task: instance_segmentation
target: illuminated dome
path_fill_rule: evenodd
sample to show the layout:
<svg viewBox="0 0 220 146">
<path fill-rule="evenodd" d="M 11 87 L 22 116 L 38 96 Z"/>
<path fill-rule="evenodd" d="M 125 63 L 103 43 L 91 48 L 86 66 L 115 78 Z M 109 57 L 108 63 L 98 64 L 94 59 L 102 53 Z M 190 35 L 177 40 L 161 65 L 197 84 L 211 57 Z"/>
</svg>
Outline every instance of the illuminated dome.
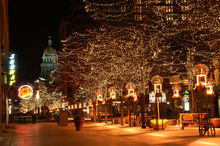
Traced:
<svg viewBox="0 0 220 146">
<path fill-rule="evenodd" d="M 44 53 L 42 54 L 47 55 L 56 55 L 57 54 L 56 50 L 52 47 L 48 46 L 44 51 Z"/>
<path fill-rule="evenodd" d="M 57 51 L 52 47 L 52 41 L 50 35 L 48 41 L 48 46 L 46 48 L 43 53 L 41 67 L 41 77 L 45 79 L 49 79 L 51 74 L 51 70 L 52 71 L 57 67 L 58 59 Z"/>
<path fill-rule="evenodd" d="M 57 54 L 56 50 L 52 47 L 52 41 L 50 36 L 49 35 L 48 43 L 48 47 L 45 49 L 43 54 L 46 55 L 56 55 Z"/>
</svg>

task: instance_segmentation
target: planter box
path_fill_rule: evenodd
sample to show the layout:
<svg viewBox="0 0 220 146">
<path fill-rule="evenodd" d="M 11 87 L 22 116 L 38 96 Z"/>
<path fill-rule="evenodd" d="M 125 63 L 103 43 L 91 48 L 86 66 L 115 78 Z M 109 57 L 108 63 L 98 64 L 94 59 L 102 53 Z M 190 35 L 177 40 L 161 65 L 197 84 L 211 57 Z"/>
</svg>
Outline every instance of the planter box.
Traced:
<svg viewBox="0 0 220 146">
<path fill-rule="evenodd" d="M 153 127 L 155 130 L 164 129 L 166 128 L 168 124 L 168 120 L 166 119 L 158 119 L 158 124 L 156 119 L 152 119 L 150 122 L 152 128 Z"/>
<path fill-rule="evenodd" d="M 68 124 L 68 112 L 66 111 L 61 111 L 59 117 L 58 125 L 63 126 L 67 126 Z"/>
<path fill-rule="evenodd" d="M 211 118 L 211 122 L 212 122 L 215 128 L 220 128 L 220 118 Z"/>
<path fill-rule="evenodd" d="M 177 119 L 169 119 L 168 121 L 168 125 L 178 125 L 179 124 Z"/>
</svg>

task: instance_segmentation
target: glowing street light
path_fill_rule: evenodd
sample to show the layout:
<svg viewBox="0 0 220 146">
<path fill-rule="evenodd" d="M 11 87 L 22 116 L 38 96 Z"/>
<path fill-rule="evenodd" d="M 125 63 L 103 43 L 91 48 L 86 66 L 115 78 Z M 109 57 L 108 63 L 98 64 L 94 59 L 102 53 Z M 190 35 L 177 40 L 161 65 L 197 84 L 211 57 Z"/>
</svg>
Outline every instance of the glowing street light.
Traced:
<svg viewBox="0 0 220 146">
<path fill-rule="evenodd" d="M 137 94 L 135 92 L 136 85 L 134 83 L 130 82 L 126 84 L 126 88 L 128 92 L 127 97 L 133 97 L 134 101 L 137 101 Z"/>
<path fill-rule="evenodd" d="M 136 85 L 134 83 L 130 82 L 126 84 L 126 88 L 128 92 L 127 96 L 125 97 L 127 97 L 128 105 L 128 111 L 129 123 L 129 127 L 133 126 L 130 124 L 132 123 L 131 118 L 131 106 L 130 106 L 132 102 L 132 100 L 137 101 L 137 96 L 135 92 Z"/>
<path fill-rule="evenodd" d="M 159 93 L 160 95 L 162 92 L 162 88 L 163 78 L 161 76 L 157 75 L 155 76 L 153 76 L 151 80 L 151 81 L 154 86 L 154 90 L 155 94 Z"/>
<path fill-rule="evenodd" d="M 97 98 L 97 102 L 103 102 L 103 92 L 99 90 L 96 92 Z"/>
<path fill-rule="evenodd" d="M 181 90 L 181 86 L 179 84 L 175 84 L 172 86 L 173 94 L 172 98 L 179 98 L 180 96 L 179 91 Z"/>
<path fill-rule="evenodd" d="M 193 73 L 196 77 L 196 85 L 195 83 L 196 91 L 197 89 L 200 93 L 201 92 L 205 89 L 204 87 L 206 86 L 207 82 L 207 76 L 209 72 L 209 68 L 204 64 L 198 64 L 196 65 L 195 65 L 193 69 Z M 195 112 L 195 98 L 196 97 L 192 96 L 192 112 Z"/>
<path fill-rule="evenodd" d="M 153 76 L 151 80 L 151 81 L 154 86 L 154 91 L 156 96 L 155 101 L 156 99 L 156 110 L 157 108 L 156 121 L 155 119 L 151 120 L 151 123 L 154 128 L 154 129 L 159 130 L 159 128 L 163 128 L 162 129 L 166 128 L 167 124 L 167 121 L 169 120 L 166 120 L 160 119 L 160 110 L 159 103 L 158 99 L 161 97 L 162 98 L 162 88 L 163 78 L 161 76 L 157 75 L 155 76 Z M 162 99 L 160 100 L 162 101 Z"/>
<path fill-rule="evenodd" d="M 153 76 L 151 80 L 151 81 L 154 86 L 154 91 L 156 96 L 155 100 L 156 98 L 157 112 L 157 119 L 160 119 L 159 105 L 158 98 L 161 97 L 162 97 L 162 88 L 163 78 L 161 76 L 157 75 L 155 76 Z"/>
<path fill-rule="evenodd" d="M 209 68 L 204 64 L 198 64 L 194 66 L 193 71 L 193 72 L 196 77 L 196 86 L 206 86 L 207 80 L 207 75 L 209 72 Z"/>
<path fill-rule="evenodd" d="M 212 79 L 210 79 L 207 81 L 206 90 L 207 95 L 213 95 L 214 93 L 213 87 L 215 86 L 215 81 Z"/>
<path fill-rule="evenodd" d="M 103 99 L 103 92 L 100 90 L 99 89 L 96 93 L 96 98 L 97 106 L 98 106 L 104 103 L 106 101 L 104 100 Z M 96 107 L 93 109 L 95 110 L 94 113 L 95 111 L 94 115 L 94 119 L 97 119 L 96 118 Z M 99 112 L 99 108 L 97 108 L 98 112 L 97 110 L 98 113 L 99 119 L 100 121 L 101 119 Z M 97 120 L 95 120 L 95 121 L 96 121 Z"/>
<path fill-rule="evenodd" d="M 208 80 L 207 83 L 206 88 L 206 92 L 208 99 L 211 103 L 210 102 L 211 112 L 211 117 L 214 117 L 215 113 L 214 101 L 213 97 L 214 98 L 213 94 L 214 96 L 214 92 L 213 87 L 215 86 L 215 82 L 212 78 Z"/>
<path fill-rule="evenodd" d="M 179 91 L 181 90 L 181 86 L 179 84 L 175 84 L 172 86 L 173 94 L 172 98 L 174 98 L 175 108 L 175 110 L 177 106 L 177 114 L 179 117 L 180 111 L 180 102 L 177 101 L 180 99 L 177 99 L 181 97 L 180 96 Z"/>
<path fill-rule="evenodd" d="M 116 88 L 113 86 L 108 89 L 108 90 L 110 94 L 110 98 L 113 100 L 116 99 Z"/>
</svg>

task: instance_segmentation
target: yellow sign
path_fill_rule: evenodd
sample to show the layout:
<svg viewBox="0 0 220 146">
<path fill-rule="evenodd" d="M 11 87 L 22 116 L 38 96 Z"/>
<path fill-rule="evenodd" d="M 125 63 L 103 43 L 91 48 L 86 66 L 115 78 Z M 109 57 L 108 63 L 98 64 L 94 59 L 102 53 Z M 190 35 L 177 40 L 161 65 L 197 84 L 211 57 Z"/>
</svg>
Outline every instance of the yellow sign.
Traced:
<svg viewBox="0 0 220 146">
<path fill-rule="evenodd" d="M 22 98 L 20 99 L 25 99 L 26 100 L 32 97 L 33 93 L 33 90 L 31 86 L 27 85 L 25 85 L 21 86 L 18 90 L 18 97 Z"/>
</svg>

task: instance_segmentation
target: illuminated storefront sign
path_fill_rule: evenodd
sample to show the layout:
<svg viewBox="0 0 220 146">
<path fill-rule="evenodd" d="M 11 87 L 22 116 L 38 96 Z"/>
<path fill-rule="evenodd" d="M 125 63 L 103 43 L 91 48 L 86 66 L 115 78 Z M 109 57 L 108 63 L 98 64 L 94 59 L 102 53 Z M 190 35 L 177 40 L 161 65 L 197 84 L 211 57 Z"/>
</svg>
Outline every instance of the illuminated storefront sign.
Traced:
<svg viewBox="0 0 220 146">
<path fill-rule="evenodd" d="M 26 100 L 31 98 L 33 94 L 33 90 L 31 86 L 29 85 L 24 85 L 20 86 L 20 88 L 18 90 L 18 97 L 20 97 L 22 99 Z"/>
<path fill-rule="evenodd" d="M 149 103 L 155 103 L 156 99 L 155 96 L 156 98 L 155 93 L 156 92 L 151 92 L 149 95 Z M 166 95 L 163 91 L 162 93 L 162 97 L 159 97 L 158 99 L 160 104 L 161 103 L 166 103 L 167 102 L 166 97 Z"/>
<path fill-rule="evenodd" d="M 62 98 L 61 101 L 61 108 L 64 112 L 66 109 L 67 106 L 68 108 L 68 102 L 66 98 Z"/>
<path fill-rule="evenodd" d="M 189 93 L 190 92 L 186 91 L 184 92 L 183 93 L 183 110 L 187 112 L 188 111 L 190 111 L 190 102 Z"/>
<path fill-rule="evenodd" d="M 15 55 L 13 52 L 11 55 L 10 53 L 9 60 L 9 68 L 8 72 L 9 80 L 9 84 L 10 86 L 14 84 L 16 82 L 15 75 L 16 71 L 15 68 L 16 70 L 15 61 Z"/>
</svg>

